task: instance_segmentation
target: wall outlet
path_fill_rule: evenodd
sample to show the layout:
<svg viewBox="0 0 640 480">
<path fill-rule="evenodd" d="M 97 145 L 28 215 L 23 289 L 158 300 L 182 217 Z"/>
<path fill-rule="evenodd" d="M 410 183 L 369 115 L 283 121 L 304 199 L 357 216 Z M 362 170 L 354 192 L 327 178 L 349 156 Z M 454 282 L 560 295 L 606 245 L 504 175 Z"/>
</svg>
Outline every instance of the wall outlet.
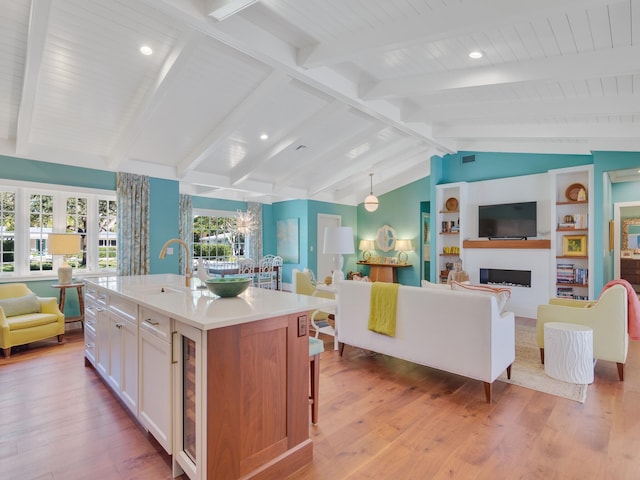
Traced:
<svg viewBox="0 0 640 480">
<path fill-rule="evenodd" d="M 298 317 L 298 337 L 306 336 L 307 332 L 307 316 L 303 315 Z"/>
</svg>

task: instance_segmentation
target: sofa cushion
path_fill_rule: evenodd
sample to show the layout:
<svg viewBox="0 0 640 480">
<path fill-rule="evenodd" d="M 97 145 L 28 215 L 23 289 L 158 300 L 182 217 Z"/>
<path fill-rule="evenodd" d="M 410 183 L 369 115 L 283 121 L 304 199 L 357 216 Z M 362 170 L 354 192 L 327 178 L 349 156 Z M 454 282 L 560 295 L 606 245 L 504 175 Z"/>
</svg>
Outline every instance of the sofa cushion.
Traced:
<svg viewBox="0 0 640 480">
<path fill-rule="evenodd" d="M 50 313 L 30 313 L 7 318 L 10 330 L 13 331 L 31 328 L 58 322 L 58 316 Z"/>
<path fill-rule="evenodd" d="M 6 317 L 10 317 L 15 316 L 33 313 L 39 313 L 41 310 L 41 306 L 35 293 L 30 294 L 19 297 L 3 299 L 0 300 L 0 306 L 3 310 Z"/>
<path fill-rule="evenodd" d="M 507 288 L 497 287 L 491 287 L 487 285 L 483 285 L 465 284 L 456 282 L 452 282 L 451 285 L 452 290 L 491 295 L 495 297 L 500 311 L 501 313 L 503 311 L 511 295 L 511 290 Z"/>
<path fill-rule="evenodd" d="M 421 286 L 424 288 L 428 288 L 443 289 L 451 290 L 451 286 L 450 284 L 444 283 L 440 284 L 431 282 L 427 280 L 421 280 Z"/>
</svg>

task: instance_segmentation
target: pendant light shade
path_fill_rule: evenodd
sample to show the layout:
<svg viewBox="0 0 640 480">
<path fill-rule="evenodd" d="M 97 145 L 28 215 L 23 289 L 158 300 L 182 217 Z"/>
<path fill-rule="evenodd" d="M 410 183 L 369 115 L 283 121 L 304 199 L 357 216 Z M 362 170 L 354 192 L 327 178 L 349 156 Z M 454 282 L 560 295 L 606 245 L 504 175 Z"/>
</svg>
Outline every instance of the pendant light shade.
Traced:
<svg viewBox="0 0 640 480">
<path fill-rule="evenodd" d="M 373 194 L 372 189 L 372 181 L 373 173 L 370 173 L 370 194 L 365 198 L 364 202 L 364 206 L 365 210 L 369 212 L 373 212 L 377 210 L 379 205 L 378 198 Z"/>
</svg>

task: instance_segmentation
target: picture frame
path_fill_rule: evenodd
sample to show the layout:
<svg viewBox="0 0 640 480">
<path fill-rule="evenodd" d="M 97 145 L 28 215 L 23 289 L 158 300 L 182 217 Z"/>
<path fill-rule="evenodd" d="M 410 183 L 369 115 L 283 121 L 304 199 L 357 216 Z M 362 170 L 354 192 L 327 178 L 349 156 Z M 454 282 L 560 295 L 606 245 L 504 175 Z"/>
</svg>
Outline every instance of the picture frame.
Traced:
<svg viewBox="0 0 640 480">
<path fill-rule="evenodd" d="M 563 256 L 587 256 L 587 235 L 567 235 L 563 237 Z"/>
<path fill-rule="evenodd" d="M 633 250 L 622 250 L 620 254 L 621 258 L 632 258 L 634 253 Z"/>
</svg>

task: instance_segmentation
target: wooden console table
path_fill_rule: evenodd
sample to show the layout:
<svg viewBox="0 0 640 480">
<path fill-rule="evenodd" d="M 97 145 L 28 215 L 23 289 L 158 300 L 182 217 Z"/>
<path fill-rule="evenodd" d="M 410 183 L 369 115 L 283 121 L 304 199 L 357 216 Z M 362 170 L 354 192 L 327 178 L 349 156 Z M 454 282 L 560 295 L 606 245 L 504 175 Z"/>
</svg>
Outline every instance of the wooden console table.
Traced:
<svg viewBox="0 0 640 480">
<path fill-rule="evenodd" d="M 370 267 L 369 277 L 371 281 L 375 281 L 391 283 L 397 283 L 397 269 L 400 268 L 411 267 L 411 264 L 396 264 L 376 263 L 358 262 L 356 264 Z"/>
<path fill-rule="evenodd" d="M 65 323 L 80 322 L 83 330 L 84 328 L 84 304 L 83 291 L 84 283 L 72 283 L 68 284 L 54 284 L 50 287 L 60 289 L 59 302 L 58 306 L 61 312 L 64 313 L 65 302 L 66 298 L 66 290 L 69 288 L 75 288 L 77 292 L 79 308 L 79 315 L 72 317 L 65 315 Z"/>
</svg>

